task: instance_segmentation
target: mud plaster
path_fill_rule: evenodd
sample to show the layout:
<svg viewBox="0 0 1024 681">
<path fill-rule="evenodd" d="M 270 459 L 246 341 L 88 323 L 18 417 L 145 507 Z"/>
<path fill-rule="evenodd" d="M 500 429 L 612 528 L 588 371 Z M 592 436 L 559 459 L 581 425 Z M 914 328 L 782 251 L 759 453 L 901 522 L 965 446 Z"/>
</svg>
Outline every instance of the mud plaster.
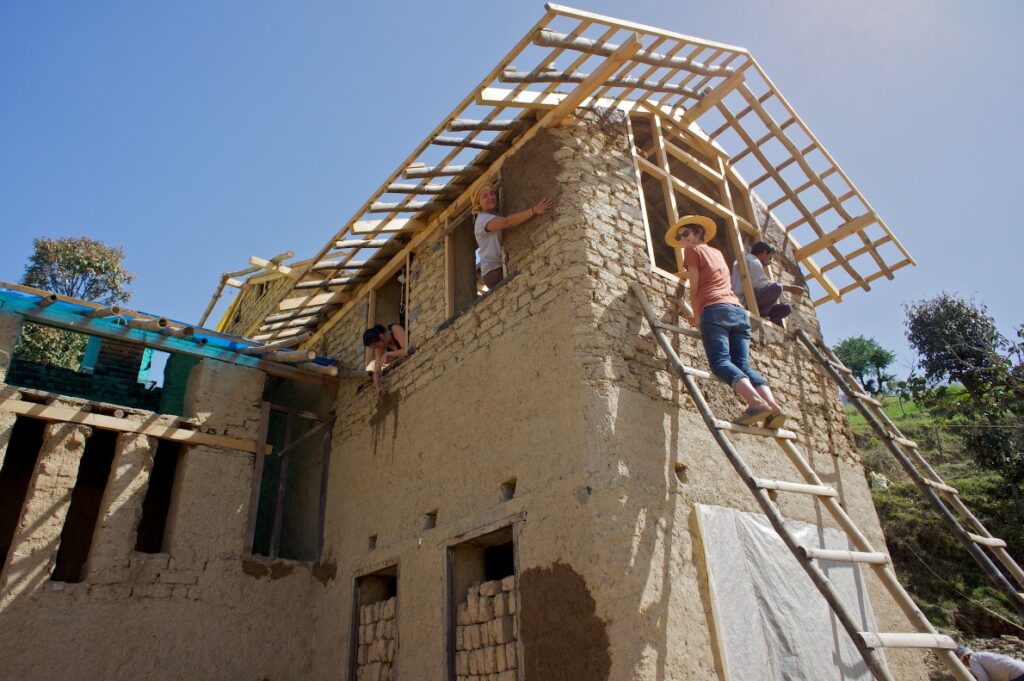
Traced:
<svg viewBox="0 0 1024 681">
<path fill-rule="evenodd" d="M 609 678 L 611 667 L 610 642 L 605 623 L 596 613 L 596 603 L 582 576 L 569 565 L 557 562 L 547 568 L 530 568 L 520 575 L 520 596 L 522 603 L 520 634 L 523 643 L 525 678 L 573 681 L 598 681 Z"/>
<path fill-rule="evenodd" d="M 376 409 L 369 419 L 372 430 L 373 451 L 375 458 L 384 440 L 385 428 L 387 417 L 392 416 L 391 450 L 393 454 L 395 440 L 398 434 L 399 420 L 399 409 L 401 398 L 398 391 L 393 390 L 383 392 L 377 401 Z"/>
<path fill-rule="evenodd" d="M 289 575 L 294 571 L 295 566 L 291 564 L 282 562 L 269 563 L 253 560 L 242 560 L 242 569 L 245 574 L 260 579 L 264 577 L 268 577 L 272 580 L 276 580 Z"/>
</svg>

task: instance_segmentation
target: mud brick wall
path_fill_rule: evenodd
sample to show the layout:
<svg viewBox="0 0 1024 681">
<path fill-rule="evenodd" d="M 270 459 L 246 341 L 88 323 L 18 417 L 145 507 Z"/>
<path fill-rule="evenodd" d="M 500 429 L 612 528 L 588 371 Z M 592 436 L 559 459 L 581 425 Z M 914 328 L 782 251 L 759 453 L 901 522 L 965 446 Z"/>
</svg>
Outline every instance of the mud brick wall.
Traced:
<svg viewBox="0 0 1024 681">
<path fill-rule="evenodd" d="M 245 286 L 238 295 L 243 297 L 234 308 L 232 317 L 228 319 L 223 332 L 238 335 L 245 335 L 249 328 L 269 315 L 275 312 L 278 297 L 293 284 L 293 280 L 285 276 L 276 279 L 269 281 L 262 295 L 258 294 L 259 289 L 258 285 Z M 210 322 L 216 323 L 220 321 L 214 319 Z"/>
<path fill-rule="evenodd" d="M 518 631 L 516 579 L 513 575 L 502 580 L 473 584 L 466 593 L 467 602 L 459 605 L 457 612 L 455 669 L 457 681 L 517 681 L 516 670 L 519 666 L 517 648 Z"/>
<path fill-rule="evenodd" d="M 391 681 L 395 678 L 393 670 L 397 655 L 396 612 L 397 598 L 392 598 L 360 607 L 359 616 L 356 681 Z"/>
</svg>

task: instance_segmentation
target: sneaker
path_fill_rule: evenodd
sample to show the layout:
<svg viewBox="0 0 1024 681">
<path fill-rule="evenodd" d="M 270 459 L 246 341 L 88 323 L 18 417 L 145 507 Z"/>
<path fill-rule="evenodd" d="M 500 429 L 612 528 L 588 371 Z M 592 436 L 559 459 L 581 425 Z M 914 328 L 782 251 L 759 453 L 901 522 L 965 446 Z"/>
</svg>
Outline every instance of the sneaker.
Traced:
<svg viewBox="0 0 1024 681">
<path fill-rule="evenodd" d="M 771 415 L 771 410 L 766 406 L 762 407 L 750 407 L 737 417 L 733 419 L 733 423 L 744 426 L 751 426 L 756 424 L 767 417 Z"/>
<path fill-rule="evenodd" d="M 771 415 L 767 420 L 764 426 L 769 429 L 778 429 L 783 427 L 786 423 L 788 419 L 788 415 L 781 412 L 780 413 Z"/>
</svg>

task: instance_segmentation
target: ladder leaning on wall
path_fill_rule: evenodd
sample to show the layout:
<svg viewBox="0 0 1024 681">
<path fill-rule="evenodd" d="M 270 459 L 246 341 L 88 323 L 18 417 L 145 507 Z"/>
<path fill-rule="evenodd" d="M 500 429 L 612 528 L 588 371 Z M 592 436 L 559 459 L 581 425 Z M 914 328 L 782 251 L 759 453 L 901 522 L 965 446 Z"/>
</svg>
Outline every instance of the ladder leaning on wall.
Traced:
<svg viewBox="0 0 1024 681">
<path fill-rule="evenodd" d="M 854 377 L 852 371 L 822 342 L 811 337 L 802 329 L 795 334 L 815 360 L 823 366 L 850 401 L 861 413 L 877 435 L 908 474 L 923 495 L 941 517 L 948 530 L 956 536 L 994 584 L 1008 599 L 1020 616 L 1024 619 L 1024 571 L 1006 550 L 1006 542 L 993 536 L 960 498 L 956 489 L 946 484 L 918 451 L 918 444 L 906 438 L 881 408 L 882 404 L 867 394 Z M 985 549 L 993 554 L 1017 583 L 1017 589 L 990 559 Z M 949 506 L 975 531 L 965 529 Z"/>
<path fill-rule="evenodd" d="M 891 567 L 889 555 L 875 550 L 840 504 L 837 490 L 824 484 L 793 442 L 797 436 L 793 431 L 739 425 L 716 418 L 694 378 L 711 379 L 710 373 L 683 365 L 664 332 L 672 332 L 699 338 L 695 331 L 667 324 L 658 319 L 639 284 L 633 281 L 631 288 L 638 299 L 657 341 L 692 398 L 710 432 L 752 494 L 771 525 L 822 595 L 860 653 L 873 677 L 879 681 L 894 681 L 880 650 L 884 648 L 930 648 L 958 681 L 972 681 L 973 677 L 955 654 L 956 643 L 949 637 L 938 633 L 903 588 Z M 869 566 L 917 631 L 909 633 L 886 633 L 862 631 L 825 573 L 817 564 L 818 559 Z M 785 524 L 785 520 L 774 501 L 779 492 L 809 494 L 817 499 L 849 537 L 857 551 L 833 550 L 801 546 Z M 765 479 L 756 476 L 731 441 L 729 433 L 772 438 L 803 477 L 804 482 Z"/>
</svg>

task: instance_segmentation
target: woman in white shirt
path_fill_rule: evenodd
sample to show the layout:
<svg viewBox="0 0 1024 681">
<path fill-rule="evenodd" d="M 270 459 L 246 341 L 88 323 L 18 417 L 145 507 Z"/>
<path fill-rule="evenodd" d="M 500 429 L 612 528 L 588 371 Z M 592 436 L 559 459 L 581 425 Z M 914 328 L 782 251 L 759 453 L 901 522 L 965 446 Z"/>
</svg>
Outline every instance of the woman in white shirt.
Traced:
<svg viewBox="0 0 1024 681">
<path fill-rule="evenodd" d="M 501 231 L 522 224 L 533 217 L 548 212 L 553 204 L 549 199 L 545 198 L 529 208 L 504 217 L 497 214 L 497 195 L 492 185 L 484 184 L 475 191 L 472 200 L 472 210 L 476 215 L 474 230 L 480 253 L 480 269 L 482 282 L 489 288 L 493 288 L 503 277 L 503 252 L 501 244 Z"/>
</svg>

